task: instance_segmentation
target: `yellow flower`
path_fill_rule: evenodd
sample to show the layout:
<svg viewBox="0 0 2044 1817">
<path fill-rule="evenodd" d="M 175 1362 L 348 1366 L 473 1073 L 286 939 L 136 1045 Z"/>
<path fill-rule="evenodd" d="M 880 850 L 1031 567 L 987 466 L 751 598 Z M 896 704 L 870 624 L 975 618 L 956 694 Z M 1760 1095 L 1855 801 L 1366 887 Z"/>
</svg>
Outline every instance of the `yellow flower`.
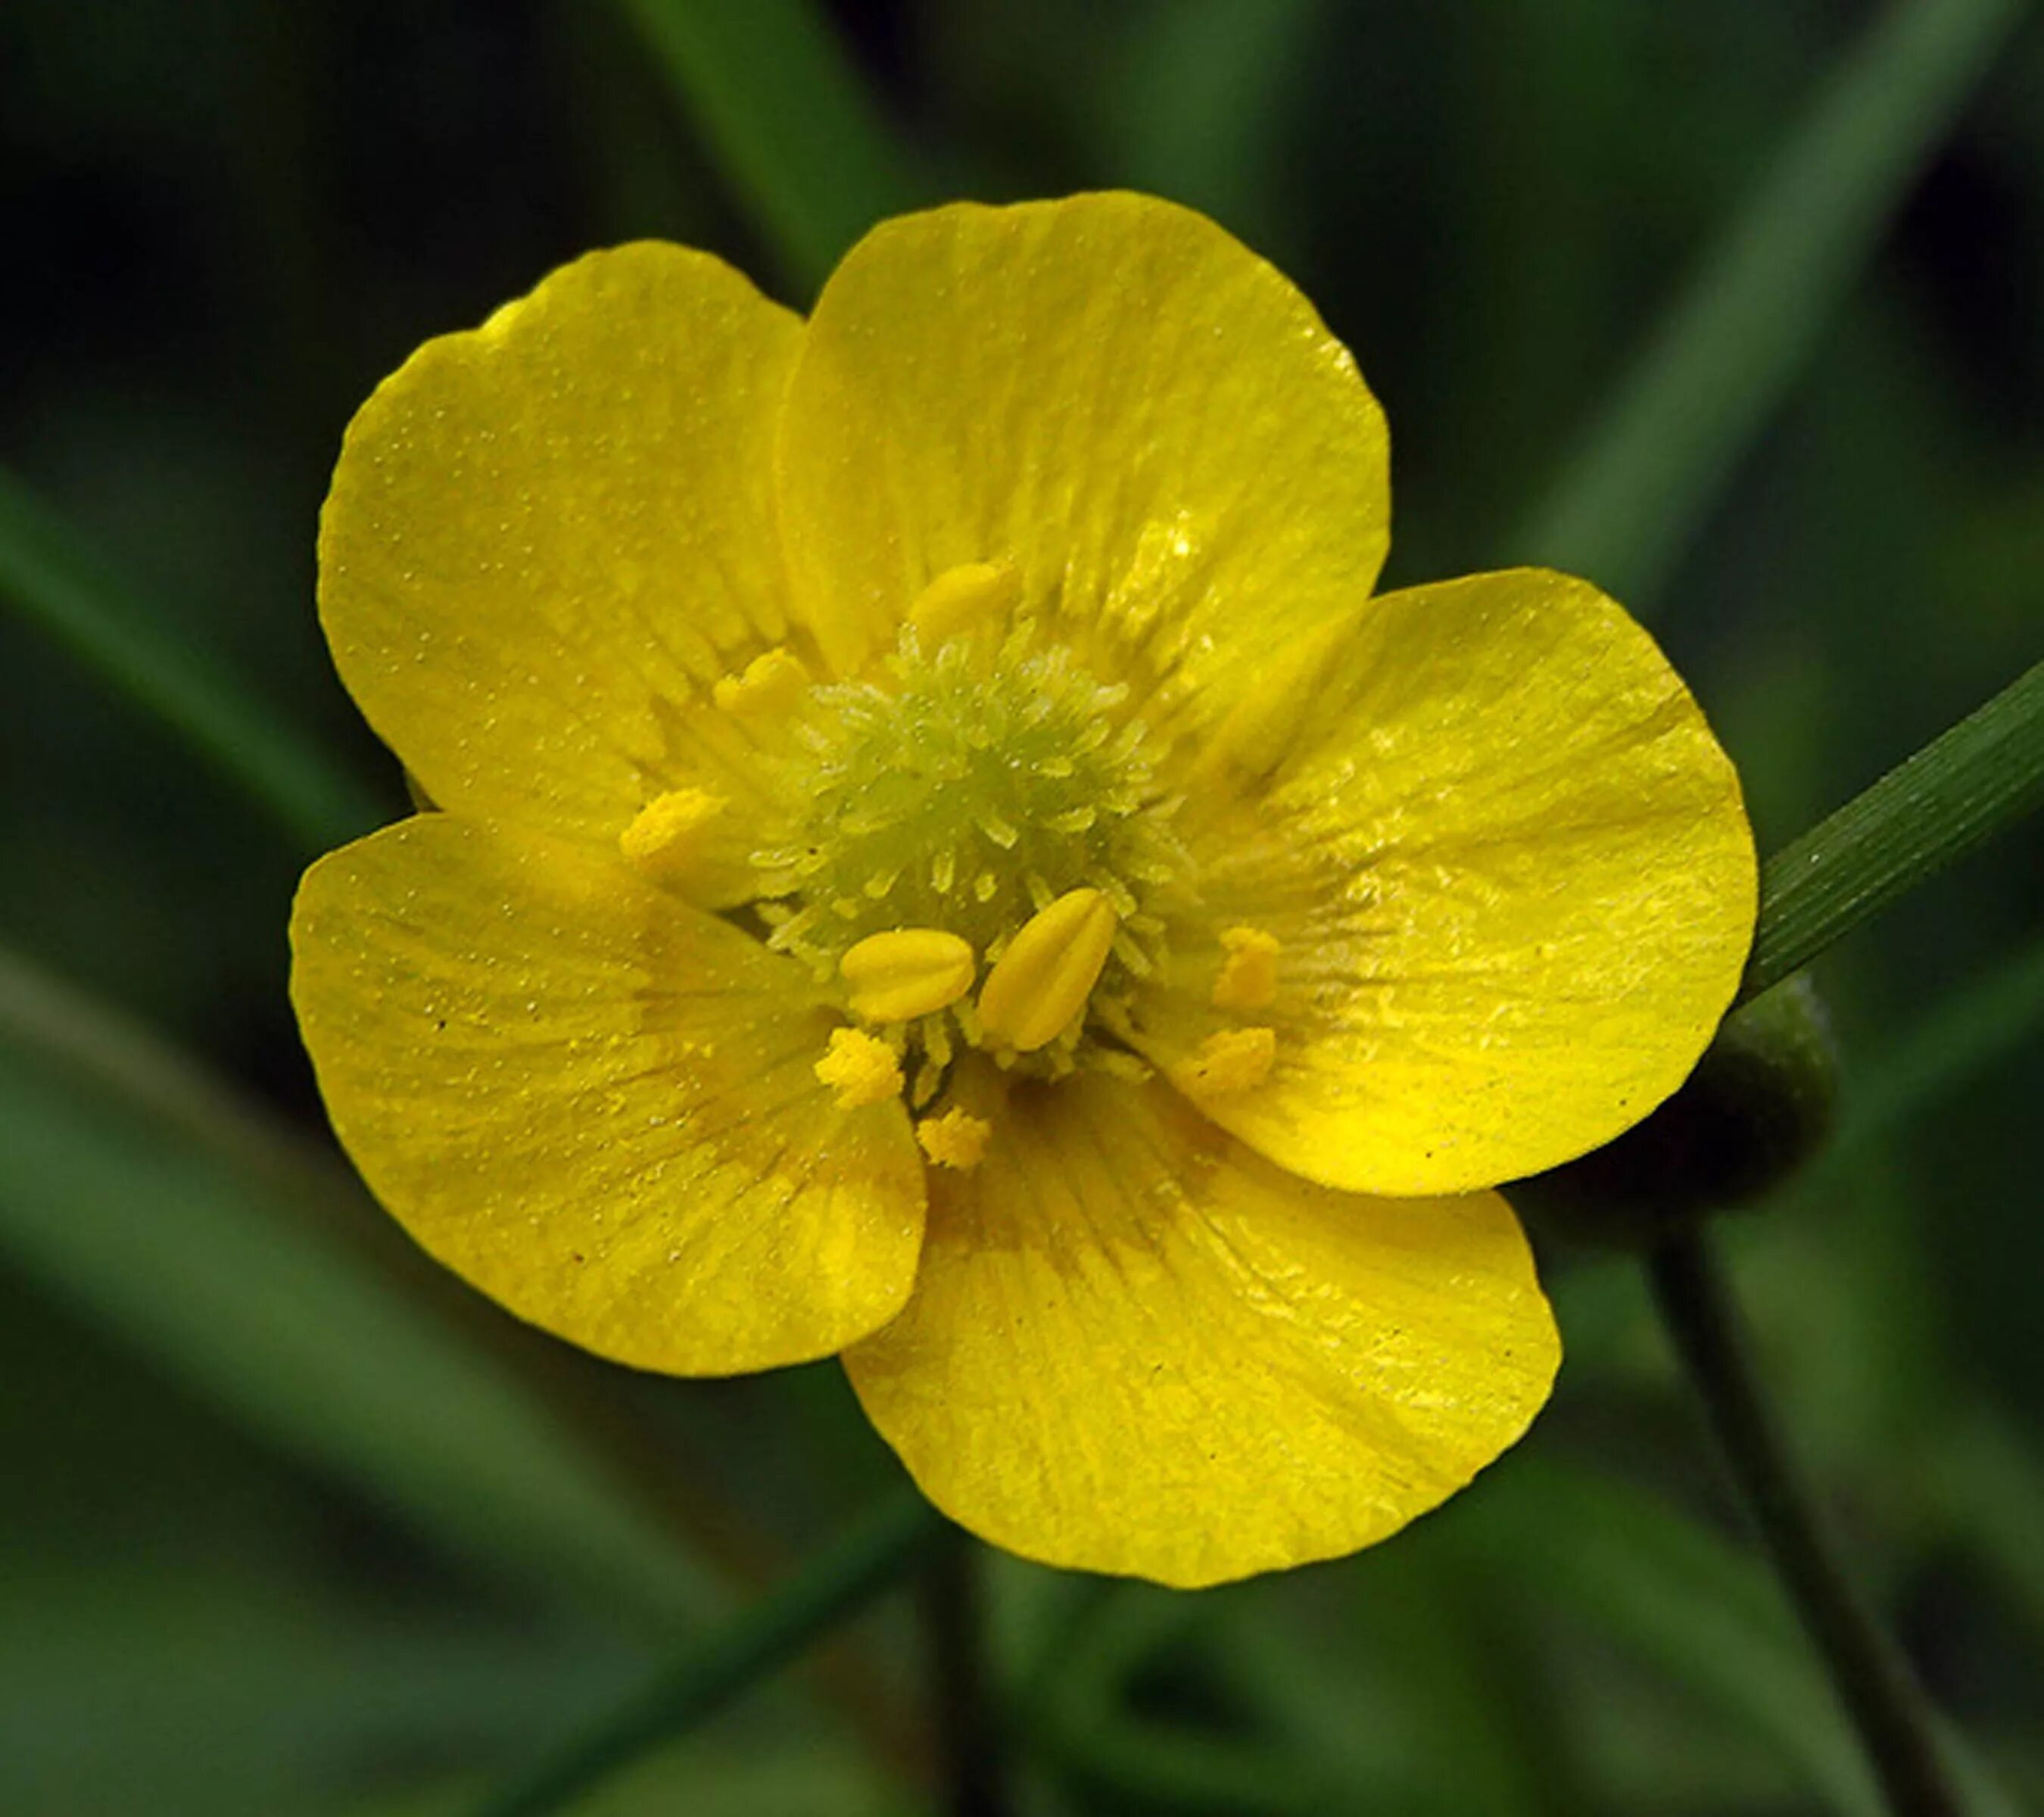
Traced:
<svg viewBox="0 0 2044 1817">
<path fill-rule="evenodd" d="M 1542 570 L 1494 574 L 1371 597 L 1389 535 L 1386 431 L 1350 358 L 1289 282 L 1198 214 L 1130 194 L 997 209 L 957 205 L 883 225 L 847 256 L 805 323 L 705 254 L 645 244 L 583 258 L 472 332 L 429 342 L 374 394 L 350 429 L 321 524 L 321 610 L 345 682 L 436 807 L 317 863 L 295 908 L 294 999 L 336 1127 L 376 1193 L 429 1250 L 523 1317 L 625 1363 L 688 1374 L 748 1371 L 840 1352 L 867 1412 L 933 1501 L 986 1538 L 1038 1559 L 1196 1585 L 1353 1550 L 1442 1500 L 1516 1439 L 1547 1395 L 1559 1347 L 1520 1230 L 1493 1187 L 1605 1143 L 1677 1086 L 1731 1000 L 1754 916 L 1754 861 L 1734 771 L 1650 637 L 1589 584 Z"/>
</svg>

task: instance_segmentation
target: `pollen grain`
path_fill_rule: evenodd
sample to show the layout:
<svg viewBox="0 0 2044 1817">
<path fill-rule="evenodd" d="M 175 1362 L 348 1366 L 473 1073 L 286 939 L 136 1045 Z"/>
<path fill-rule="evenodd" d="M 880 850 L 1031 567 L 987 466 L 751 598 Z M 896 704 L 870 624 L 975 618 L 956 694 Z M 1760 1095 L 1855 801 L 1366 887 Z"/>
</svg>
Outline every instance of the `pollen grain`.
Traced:
<svg viewBox="0 0 2044 1817">
<path fill-rule="evenodd" d="M 1223 1029 L 1210 1035 L 1171 1072 L 1174 1083 L 1194 1100 L 1209 1100 L 1247 1093 L 1263 1083 L 1274 1067 L 1276 1048 L 1275 1031 L 1267 1026 Z"/>
<path fill-rule="evenodd" d="M 1282 947 L 1276 937 L 1258 928 L 1240 924 L 1224 929 L 1220 936 L 1224 957 L 1212 989 L 1211 1000 L 1216 1007 L 1239 1012 L 1266 1008 L 1276 999 L 1278 986 L 1278 960 Z"/>
<path fill-rule="evenodd" d="M 936 1166 L 966 1171 L 978 1166 L 983 1158 L 992 1132 L 990 1123 L 955 1107 L 939 1116 L 924 1119 L 916 1125 L 916 1139 L 927 1156 Z"/>
<path fill-rule="evenodd" d="M 663 868 L 686 860 L 701 848 L 707 829 L 724 814 L 728 805 L 723 797 L 697 787 L 687 787 L 661 793 L 640 810 L 619 836 L 619 851 L 625 859 L 640 866 Z"/>
<path fill-rule="evenodd" d="M 833 1089 L 838 1108 L 850 1110 L 881 1103 L 899 1094 L 904 1080 L 897 1054 L 886 1043 L 864 1031 L 842 1026 L 832 1031 L 825 1054 L 814 1063 L 814 1073 L 820 1081 Z"/>
</svg>

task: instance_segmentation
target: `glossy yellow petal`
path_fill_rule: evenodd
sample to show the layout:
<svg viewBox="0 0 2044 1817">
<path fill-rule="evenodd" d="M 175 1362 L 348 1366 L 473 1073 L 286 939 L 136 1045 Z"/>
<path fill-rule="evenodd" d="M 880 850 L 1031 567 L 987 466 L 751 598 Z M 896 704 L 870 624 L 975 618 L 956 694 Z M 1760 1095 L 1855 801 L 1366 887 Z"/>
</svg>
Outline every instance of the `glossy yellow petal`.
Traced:
<svg viewBox="0 0 2044 1817">
<path fill-rule="evenodd" d="M 866 1412 L 934 1503 L 994 1543 L 1043 1562 L 1196 1586 L 1339 1554 L 1379 1540 L 1460 1487 L 1518 1437 L 1547 1396 L 1559 1343 L 1517 1222 L 1496 1196 L 1388 1202 L 1336 1193 L 1290 1177 L 1228 1138 L 1162 1085 L 1132 1085 L 1098 1074 L 1055 1086 L 1017 1085 L 984 1109 L 993 1133 L 976 1170 L 934 1171 L 927 1244 L 916 1293 L 901 1317 L 844 1358 Z"/>
<path fill-rule="evenodd" d="M 910 1289 L 920 1243 L 923 1168 L 907 1116 L 897 1105 L 842 1112 L 813 1070 L 836 1022 L 801 966 L 647 884 L 622 862 L 434 814 L 386 830 L 323 859 L 306 874 L 294 914 L 293 1000 L 336 1131 L 373 1189 L 428 1251 L 519 1315 L 592 1350 L 640 1366 L 689 1374 L 751 1370 L 831 1353 L 892 1316 Z"/>
<path fill-rule="evenodd" d="M 1255 1089 L 1201 1100 L 1207 1113 L 1287 1168 L 1351 1191 L 1454 1193 L 1527 1175 L 1597 1147 L 1646 1115 L 1685 1078 L 1732 998 L 1753 934 L 1756 890 L 1754 852 L 1735 774 L 1692 697 L 1643 629 L 1588 584 L 1545 571 L 1518 570 L 1386 595 L 1364 609 L 1308 694 L 1247 705 L 1214 745 L 1186 809 L 1208 926 L 1179 931 L 1166 980 L 1135 1006 L 1135 1044 L 1174 1077 L 1232 1017 L 1214 1001 L 1231 923 L 1266 929 L 1284 953 L 1271 1001 L 1253 1015 L 1275 1033 L 1273 1070 Z"/>
<path fill-rule="evenodd" d="M 678 710 L 790 633 L 770 507 L 771 429 L 801 325 L 715 258 L 651 242 L 591 255 L 559 271 L 477 330 L 429 341 L 377 390 L 350 426 L 321 525 L 319 605 L 337 666 L 366 716 L 443 808 L 611 846 L 642 808 L 668 791 L 700 786 L 745 807 L 744 741 L 712 714 Z"/>
<path fill-rule="evenodd" d="M 1389 540 L 1388 451 L 1383 419 L 1349 355 L 1289 281 L 1201 215 L 1152 198 L 1111 193 L 1000 209 L 959 204 L 884 223 L 847 255 L 818 301 L 789 392 L 779 454 L 792 578 L 835 659 L 846 666 L 886 643 L 927 586 L 950 570 L 984 563 L 1013 570 L 1023 609 L 1058 613 L 1079 640 L 1110 641 L 1136 680 L 1231 691 L 1243 663 L 1368 593 Z"/>
</svg>

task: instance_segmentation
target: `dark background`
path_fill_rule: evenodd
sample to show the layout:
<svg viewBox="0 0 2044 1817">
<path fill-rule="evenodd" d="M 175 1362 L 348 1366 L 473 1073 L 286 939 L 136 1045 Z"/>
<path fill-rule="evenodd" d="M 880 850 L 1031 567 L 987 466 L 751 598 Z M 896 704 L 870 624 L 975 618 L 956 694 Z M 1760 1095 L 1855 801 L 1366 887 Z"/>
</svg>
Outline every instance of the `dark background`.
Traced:
<svg viewBox="0 0 2044 1817">
<path fill-rule="evenodd" d="M 718 1386 L 630 1379 L 530 1335 L 425 1270 L 325 1167 L 323 1127 L 284 997 L 286 907 L 308 850 L 38 628 L 0 613 L 0 944 L 33 978 L 60 981 L 45 1051 L 0 1016 L 0 1809 L 56 1813 L 453 1812 L 893 1480 L 831 1366 Z M 402 812 L 402 785 L 334 681 L 312 612 L 314 519 L 344 424 L 372 385 L 426 336 L 468 325 L 589 246 L 651 234 L 717 248 L 793 304 L 806 303 L 624 13 L 569 0 L 7 0 L 0 20 L 0 459 L 130 577 L 157 632 L 229 670 Z M 1201 206 L 1292 273 L 1357 354 L 1395 433 L 1393 585 L 1499 565 L 1678 286 L 1875 13 L 1846 0 L 1347 3 L 1330 0 L 878 0 L 831 12 L 935 190 L 1004 198 L 1128 184 Z M 1874 1807 L 1806 1656 L 1748 1557 L 1636 1277 L 1624 1262 L 1560 1250 L 1549 1266 L 1570 1356 L 1558 1402 L 1526 1445 L 1447 1512 L 1362 1559 L 1196 1599 L 999 1568 L 999 1651 L 1040 1810 L 1777 1813 Z M 2044 850 L 2031 826 L 1954 869 L 1820 962 L 1845 1062 L 1849 1151 L 1738 1229 L 1734 1249 L 1768 1369 L 1867 1582 L 2005 1788 L 2044 1800 L 2044 1205 L 2032 1152 L 2044 1080 Z M 2012 39 L 1646 611 L 1742 766 L 1763 851 L 1778 846 L 2016 675 L 2044 645 L 2044 30 Z M 603 1810 L 835 1813 L 922 1809 L 913 1631 L 900 1610 L 858 1631 L 859 1658 L 789 1682 L 618 1786 Z M 581 1519 L 546 1465 L 450 1489 L 431 1469 L 489 1448 L 490 1420 L 405 1349 L 413 1327 L 551 1410 L 646 1523 L 647 1577 L 622 1540 L 559 1548 Z M 276 1299 L 294 1243 L 344 1256 L 366 1295 L 336 1315 L 390 1390 L 365 1412 L 308 1350 L 332 1307 Z M 236 1335 L 251 1295 L 279 1327 L 270 1350 Z"/>
</svg>

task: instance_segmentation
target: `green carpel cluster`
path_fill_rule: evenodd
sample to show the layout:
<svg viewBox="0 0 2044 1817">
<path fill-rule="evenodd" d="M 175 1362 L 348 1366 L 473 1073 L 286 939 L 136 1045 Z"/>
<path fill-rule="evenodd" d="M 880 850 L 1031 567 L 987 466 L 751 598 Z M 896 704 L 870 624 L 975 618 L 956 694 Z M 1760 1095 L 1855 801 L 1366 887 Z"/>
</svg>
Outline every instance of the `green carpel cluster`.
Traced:
<svg viewBox="0 0 2044 1817">
<path fill-rule="evenodd" d="M 796 890 L 772 942 L 832 970 L 843 952 L 867 935 L 907 925 L 943 928 L 960 935 L 989 961 L 1032 914 L 1074 887 L 1098 888 L 1113 905 L 1128 936 L 1117 945 L 1124 962 L 1144 968 L 1143 943 L 1162 930 L 1144 908 L 1145 894 L 1183 869 L 1167 803 L 1158 798 L 1145 724 L 1127 713 L 1128 689 L 1100 684 L 1058 643 L 1039 647 L 1025 625 L 1001 639 L 955 636 L 928 651 L 912 627 L 875 676 L 813 689 L 781 777 L 793 836 L 787 846 L 755 855 L 762 872 L 793 877 Z"/>
</svg>

